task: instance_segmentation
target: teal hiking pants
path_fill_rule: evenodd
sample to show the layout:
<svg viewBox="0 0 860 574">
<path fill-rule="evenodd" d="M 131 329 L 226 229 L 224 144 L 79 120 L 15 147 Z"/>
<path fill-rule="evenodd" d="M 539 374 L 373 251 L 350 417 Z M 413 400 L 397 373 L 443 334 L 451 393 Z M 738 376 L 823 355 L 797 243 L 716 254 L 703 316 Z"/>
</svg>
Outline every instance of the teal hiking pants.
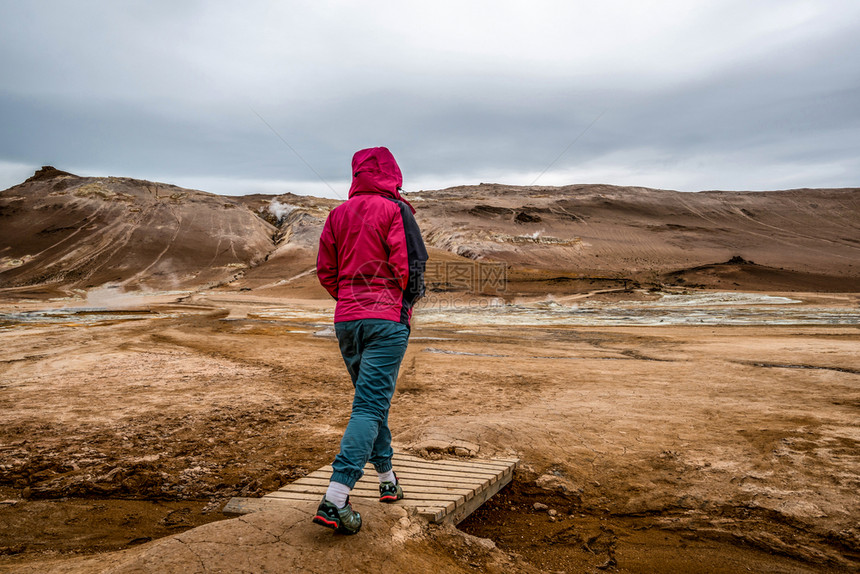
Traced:
<svg viewBox="0 0 860 574">
<path fill-rule="evenodd" d="M 407 347 L 410 328 L 404 324 L 384 319 L 362 319 L 334 324 L 341 353 L 355 388 L 351 416 L 340 445 L 340 451 L 333 463 L 332 481 L 344 484 L 351 488 L 362 477 L 364 467 L 369 460 L 378 472 L 386 472 L 392 468 L 391 432 L 388 427 L 388 414 L 401 362 Z"/>
</svg>

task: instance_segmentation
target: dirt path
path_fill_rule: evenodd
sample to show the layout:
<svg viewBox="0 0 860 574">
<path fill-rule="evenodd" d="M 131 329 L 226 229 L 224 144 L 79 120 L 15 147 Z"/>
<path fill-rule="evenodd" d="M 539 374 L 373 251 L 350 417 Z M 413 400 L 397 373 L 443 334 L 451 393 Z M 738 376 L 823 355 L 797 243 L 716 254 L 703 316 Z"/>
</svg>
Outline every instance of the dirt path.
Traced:
<svg viewBox="0 0 860 574">
<path fill-rule="evenodd" d="M 746 564 L 759 571 L 830 572 L 860 566 L 860 506 L 856 494 L 860 485 L 860 331 L 856 326 L 632 327 L 422 324 L 418 319 L 401 373 L 390 421 L 397 444 L 425 456 L 518 455 L 524 463 L 513 485 L 461 527 L 467 532 L 492 539 L 503 552 L 519 553 L 526 562 L 508 562 L 508 568 L 585 571 L 735 571 Z M 348 415 L 351 388 L 332 337 L 314 335 L 326 326 L 326 310 L 267 315 L 259 311 L 273 305 L 232 294 L 235 303 L 214 303 L 210 311 L 163 307 L 147 319 L 7 327 L 0 330 L 0 499 L 0 570 L 36 571 L 39 561 L 121 549 L 149 555 L 172 547 L 160 537 L 220 518 L 218 509 L 230 496 L 262 494 L 331 461 Z M 482 569 L 501 568 L 502 552 L 478 549 L 471 539 L 422 527 L 422 535 L 407 544 L 411 552 L 442 570 L 473 561 Z M 310 549 L 324 553 L 326 541 L 315 535 Z"/>
</svg>

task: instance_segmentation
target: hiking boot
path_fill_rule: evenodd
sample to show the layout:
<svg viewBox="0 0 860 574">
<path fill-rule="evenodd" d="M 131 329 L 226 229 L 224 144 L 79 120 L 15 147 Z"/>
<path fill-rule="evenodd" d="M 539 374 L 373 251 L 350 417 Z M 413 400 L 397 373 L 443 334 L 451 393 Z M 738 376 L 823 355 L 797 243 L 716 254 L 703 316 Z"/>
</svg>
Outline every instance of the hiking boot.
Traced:
<svg viewBox="0 0 860 574">
<path fill-rule="evenodd" d="M 388 503 L 395 502 L 404 498 L 403 490 L 396 478 L 396 472 L 395 475 L 395 482 L 383 482 L 379 484 L 379 490 L 380 494 L 379 501 Z"/>
<path fill-rule="evenodd" d="M 338 509 L 334 504 L 323 498 L 313 519 L 314 523 L 333 529 L 338 533 L 347 534 L 355 534 L 360 530 L 362 523 L 360 514 L 352 509 L 351 504 L 348 497 L 345 508 Z"/>
</svg>

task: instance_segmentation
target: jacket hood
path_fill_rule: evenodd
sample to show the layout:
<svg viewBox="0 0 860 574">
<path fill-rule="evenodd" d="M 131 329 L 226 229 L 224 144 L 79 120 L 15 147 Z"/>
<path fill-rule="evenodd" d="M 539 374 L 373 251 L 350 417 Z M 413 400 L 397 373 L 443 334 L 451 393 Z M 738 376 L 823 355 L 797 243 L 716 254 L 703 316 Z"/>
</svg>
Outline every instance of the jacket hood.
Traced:
<svg viewBox="0 0 860 574">
<path fill-rule="evenodd" d="M 351 199 L 355 194 L 368 193 L 373 193 L 386 196 L 406 203 L 414 214 L 416 210 L 401 195 L 399 190 L 402 185 L 402 175 L 399 167 L 394 157 L 386 147 L 374 147 L 360 150 L 354 154 L 352 161 L 352 183 L 348 195 Z"/>
</svg>

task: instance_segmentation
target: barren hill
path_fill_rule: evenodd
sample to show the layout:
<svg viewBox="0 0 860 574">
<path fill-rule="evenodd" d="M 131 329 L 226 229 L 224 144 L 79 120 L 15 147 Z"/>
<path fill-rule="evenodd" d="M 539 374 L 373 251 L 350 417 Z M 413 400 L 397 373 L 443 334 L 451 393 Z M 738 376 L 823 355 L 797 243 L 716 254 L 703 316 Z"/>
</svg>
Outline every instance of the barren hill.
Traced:
<svg viewBox="0 0 860 574">
<path fill-rule="evenodd" d="M 46 166 L 23 183 L 0 193 L 0 288 L 31 292 L 89 288 L 109 283 L 131 288 L 169 289 L 218 283 L 228 279 L 265 257 L 272 247 L 272 236 L 277 230 L 232 199 L 169 185 L 125 178 L 105 177 L 80 177 Z"/>
<path fill-rule="evenodd" d="M 807 189 L 766 192 L 678 192 L 645 188 L 590 185 L 555 187 L 523 187 L 483 184 L 409 194 L 431 253 L 431 263 L 483 261 L 507 264 L 509 294 L 583 291 L 595 288 L 668 285 L 728 289 L 827 291 L 860 291 L 860 201 L 857 189 Z M 223 286 L 313 297 L 324 297 L 313 276 L 316 242 L 327 213 L 339 201 L 292 195 L 225 197 L 158 183 L 122 178 L 84 178 L 45 167 L 23 183 L 0 193 L 0 289 L 29 293 L 117 284 L 126 289 L 166 289 Z M 448 290 L 444 265 L 431 265 L 427 277 L 432 289 Z"/>
<path fill-rule="evenodd" d="M 705 287 L 774 289 L 855 290 L 860 286 L 860 195 L 856 189 L 810 189 L 769 192 L 711 192 L 687 193 L 643 188 L 590 185 L 559 187 L 516 187 L 492 184 L 419 193 L 414 199 L 428 244 L 474 259 L 495 259 L 532 269 L 531 278 L 548 277 L 556 281 L 583 278 L 624 278 L 643 283 L 699 284 Z"/>
<path fill-rule="evenodd" d="M 675 285 L 689 287 L 791 291 L 860 291 L 860 195 L 856 189 L 810 189 L 768 192 L 711 192 L 689 193 L 644 188 L 585 185 L 558 187 L 523 187 L 483 184 L 409 194 L 432 257 L 427 279 L 431 289 L 448 290 L 445 262 L 504 262 L 508 267 L 508 294 L 563 293 L 615 287 Z M 310 295 L 317 289 L 313 275 L 314 247 L 327 211 L 336 201 L 280 195 L 276 200 L 291 207 L 282 221 L 271 221 L 280 226 L 278 254 L 246 274 L 235 284 L 255 289 L 287 287 Z M 255 210 L 266 212 L 271 196 L 236 198 Z"/>
</svg>

